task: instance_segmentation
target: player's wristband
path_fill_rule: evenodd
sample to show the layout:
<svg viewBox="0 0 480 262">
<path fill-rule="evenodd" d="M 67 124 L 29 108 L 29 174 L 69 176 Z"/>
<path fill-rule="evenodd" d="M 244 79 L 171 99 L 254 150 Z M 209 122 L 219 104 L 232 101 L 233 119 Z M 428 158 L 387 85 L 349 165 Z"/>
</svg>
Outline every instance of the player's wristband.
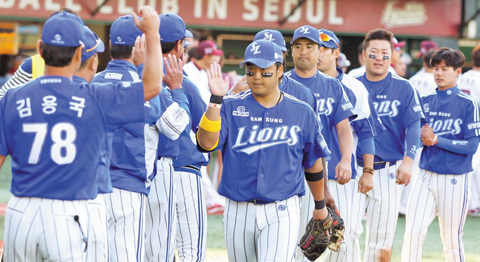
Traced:
<svg viewBox="0 0 480 262">
<path fill-rule="evenodd" d="M 217 104 L 222 104 L 223 98 L 223 96 L 214 95 L 212 94 L 210 98 L 210 103 Z"/>
<path fill-rule="evenodd" d="M 215 121 L 209 120 L 204 113 L 199 124 L 200 128 L 201 128 L 208 132 L 214 132 L 212 133 L 219 132 L 221 128 L 221 117 L 219 120 Z"/>
<path fill-rule="evenodd" d="M 438 141 L 438 136 L 435 134 L 433 142 L 433 145 L 436 145 Z"/>
<path fill-rule="evenodd" d="M 363 169 L 363 173 L 368 173 L 372 175 L 374 175 L 374 169 L 373 168 L 365 167 Z"/>
<path fill-rule="evenodd" d="M 222 105 L 223 104 L 209 103 L 209 107 L 216 108 L 220 109 Z"/>
<path fill-rule="evenodd" d="M 315 204 L 315 208 L 316 210 L 320 210 L 324 208 L 325 208 L 325 200 L 323 199 L 319 201 L 315 200 L 314 199 Z"/>
<path fill-rule="evenodd" d="M 314 182 L 322 180 L 324 177 L 324 172 L 322 169 L 322 171 L 315 173 L 313 173 L 305 172 L 305 179 L 310 182 Z"/>
</svg>

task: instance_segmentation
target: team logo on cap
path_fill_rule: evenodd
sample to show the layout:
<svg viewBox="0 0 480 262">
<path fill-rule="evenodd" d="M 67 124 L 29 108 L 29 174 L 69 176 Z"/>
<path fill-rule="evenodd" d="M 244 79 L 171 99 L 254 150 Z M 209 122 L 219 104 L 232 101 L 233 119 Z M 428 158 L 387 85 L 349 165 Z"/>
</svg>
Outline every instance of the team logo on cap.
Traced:
<svg viewBox="0 0 480 262">
<path fill-rule="evenodd" d="M 309 28 L 304 26 L 303 25 L 300 29 L 300 32 L 304 34 L 309 34 L 310 32 L 309 33 Z"/>
<path fill-rule="evenodd" d="M 270 32 L 265 32 L 264 35 L 265 36 L 264 39 L 269 41 L 271 42 L 275 40 L 273 37 L 273 34 Z"/>
<path fill-rule="evenodd" d="M 262 52 L 259 49 L 260 47 L 261 46 L 256 43 L 253 43 L 251 48 L 250 51 L 251 52 L 254 54 L 259 54 Z"/>
<path fill-rule="evenodd" d="M 53 43 L 60 44 L 64 44 L 64 41 L 62 41 L 62 36 L 59 34 L 55 34 L 54 38 L 55 39 L 50 41 Z"/>
<path fill-rule="evenodd" d="M 60 41 L 62 37 L 61 36 L 60 34 L 56 34 L 54 37 L 56 41 Z"/>
</svg>

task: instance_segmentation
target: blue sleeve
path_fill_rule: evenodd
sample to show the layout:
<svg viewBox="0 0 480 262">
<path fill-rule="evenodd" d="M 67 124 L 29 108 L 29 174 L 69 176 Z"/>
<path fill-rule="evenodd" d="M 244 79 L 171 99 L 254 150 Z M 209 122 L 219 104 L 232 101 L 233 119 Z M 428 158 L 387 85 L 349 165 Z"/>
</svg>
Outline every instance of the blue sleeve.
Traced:
<svg viewBox="0 0 480 262">
<path fill-rule="evenodd" d="M 33 58 L 30 57 L 26 58 L 20 66 L 23 71 L 29 74 L 32 74 L 32 59 Z"/>
<path fill-rule="evenodd" d="M 464 138 L 468 139 L 472 137 L 480 136 L 480 117 L 479 106 L 477 102 L 471 101 L 473 102 L 469 103 L 464 112 L 463 115 L 465 115 L 465 121 L 463 121 L 463 125 L 462 130 L 466 130 Z"/>
<path fill-rule="evenodd" d="M 420 144 L 420 120 L 411 123 L 408 127 L 406 131 L 405 138 L 406 145 L 405 151 L 405 155 L 411 157 L 413 161 L 414 158 L 415 160 L 416 153 L 418 148 Z"/>
<path fill-rule="evenodd" d="M 476 137 L 470 137 L 469 139 L 465 140 L 455 140 L 447 139 L 443 137 L 438 137 L 438 142 L 436 146 L 437 146 L 443 149 L 454 153 L 468 155 L 472 155 L 476 153 L 480 140 L 479 136 L 474 136 Z"/>
<path fill-rule="evenodd" d="M 106 119 L 104 120 L 110 125 L 123 125 L 127 123 L 145 122 L 144 95 L 144 91 L 142 82 L 133 83 L 127 82 L 120 82 L 115 84 L 109 83 L 101 84 L 97 83 L 89 85 L 92 95 L 97 99 L 98 103 L 101 108 Z"/>
<path fill-rule="evenodd" d="M 374 138 L 372 137 L 366 137 L 362 139 L 359 139 L 358 144 L 358 146 L 360 150 L 360 154 L 362 155 L 366 154 L 370 154 L 374 155 L 375 153 L 375 149 Z"/>
<path fill-rule="evenodd" d="M 331 153 L 324 138 L 321 133 L 320 126 L 320 122 L 313 111 L 309 111 L 311 112 L 308 123 L 315 123 L 314 128 L 306 128 L 307 132 L 306 141 L 303 151 L 304 156 L 302 163 L 304 169 L 308 169 L 312 167 L 316 161 L 320 158 L 329 156 Z"/>
<path fill-rule="evenodd" d="M 0 102 L 0 149 L 0 155 L 7 156 L 8 154 L 8 149 L 7 145 L 6 132 L 5 127 L 6 129 L 5 118 L 5 105 L 8 98 L 6 99 L 2 99 Z"/>
<path fill-rule="evenodd" d="M 408 87 L 406 88 L 405 97 L 403 117 L 403 123 L 405 127 L 409 127 L 412 123 L 425 118 L 419 97 L 413 87 L 408 83 L 407 82 Z"/>
<path fill-rule="evenodd" d="M 159 119 L 162 113 L 161 109 L 160 108 L 160 100 L 159 96 L 156 96 L 149 101 L 145 102 L 145 107 L 144 105 L 145 113 L 145 123 L 152 125 Z"/>
<path fill-rule="evenodd" d="M 136 67 L 139 78 L 142 79 L 143 76 L 144 64 L 140 64 L 140 65 Z"/>
<path fill-rule="evenodd" d="M 337 81 L 335 82 L 337 86 L 333 87 L 334 89 L 338 91 L 336 99 L 337 103 L 336 109 L 332 112 L 334 125 L 336 125 L 343 120 L 349 117 L 351 122 L 356 116 L 356 114 L 353 106 L 349 100 L 343 88 L 343 86 L 339 81 L 335 79 Z"/>
<path fill-rule="evenodd" d="M 191 130 L 196 130 L 196 127 L 199 125 L 201 118 L 206 110 L 206 106 L 202 99 L 199 91 L 195 84 L 188 80 L 185 85 L 184 90 L 186 93 L 189 104 L 190 111 L 191 115 Z"/>
</svg>

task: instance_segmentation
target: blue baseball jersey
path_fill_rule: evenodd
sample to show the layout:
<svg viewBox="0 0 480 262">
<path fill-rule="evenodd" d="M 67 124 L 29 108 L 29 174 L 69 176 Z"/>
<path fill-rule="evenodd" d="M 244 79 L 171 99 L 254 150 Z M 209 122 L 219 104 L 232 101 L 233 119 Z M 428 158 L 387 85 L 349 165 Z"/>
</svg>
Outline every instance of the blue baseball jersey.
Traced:
<svg viewBox="0 0 480 262">
<path fill-rule="evenodd" d="M 382 132 L 385 129 L 376 115 L 371 113 L 376 111 L 374 110 L 372 102 L 366 89 L 362 83 L 350 76 L 344 74 L 340 68 L 337 68 L 337 79 L 340 81 L 349 100 L 353 105 L 358 116 L 355 120 L 351 122 L 351 126 L 357 139 L 360 140 L 367 138 L 373 138 L 374 134 Z M 335 127 L 332 127 L 331 133 L 333 137 L 330 149 L 332 153 L 330 160 L 327 164 L 328 166 L 328 175 L 329 179 L 337 180 L 335 177 L 336 173 L 335 169 L 341 159 L 341 155 L 339 143 L 339 138 Z M 351 164 L 352 174 L 352 179 L 354 179 L 357 174 L 356 170 L 357 168 L 355 152 L 353 152 Z"/>
<path fill-rule="evenodd" d="M 170 106 L 171 107 L 173 103 L 177 103 L 180 108 L 184 109 L 190 120 L 191 118 L 191 113 L 189 107 L 189 102 L 183 89 L 191 90 L 195 84 L 185 77 L 184 76 L 182 83 L 182 89 L 171 90 L 164 85 L 162 93 L 160 95 L 160 103 L 162 111 L 166 112 Z M 179 139 L 173 140 L 162 133 L 159 133 L 159 139 L 158 143 L 157 152 L 158 158 L 163 157 L 167 157 L 175 159 L 179 154 L 179 149 L 180 143 Z M 180 136 L 182 133 L 189 134 L 191 129 L 189 123 L 183 131 L 176 130 Z"/>
<path fill-rule="evenodd" d="M 437 136 L 452 140 L 459 143 L 470 138 L 480 136 L 480 115 L 478 103 L 470 96 L 460 91 L 457 86 L 450 89 L 441 91 L 437 89 L 436 92 L 422 98 L 424 110 L 427 122 Z M 464 174 L 473 171 L 472 164 L 473 153 L 468 155 L 455 153 L 441 148 L 437 146 L 424 146 L 420 161 L 420 168 L 441 174 Z"/>
<path fill-rule="evenodd" d="M 43 76 L 23 86 L 9 91 L 0 103 L 0 155 L 12 155 L 12 176 L 11 193 L 16 196 L 69 200 L 94 199 L 98 191 L 98 170 L 106 134 L 127 123 L 144 121 L 144 96 L 142 83 L 126 83 L 98 85 L 94 87 L 88 84 L 75 83 L 69 78 L 57 76 Z"/>
<path fill-rule="evenodd" d="M 185 84 L 182 86 L 188 100 L 189 108 L 191 115 L 191 123 L 189 132 L 184 132 L 180 135 L 179 142 L 179 153 L 177 158 L 173 162 L 173 164 L 175 171 L 184 171 L 193 172 L 201 176 L 200 167 L 208 165 L 208 155 L 199 151 L 197 148 L 196 138 L 196 132 L 194 132 L 199 124 L 202 117 L 206 109 L 206 105 L 203 101 L 197 86 L 184 75 Z M 191 166 L 195 166 L 192 170 Z"/>
<path fill-rule="evenodd" d="M 407 80 L 398 76 L 394 76 L 389 72 L 383 80 L 376 82 L 372 82 L 367 79 L 366 74 L 360 75 L 357 79 L 361 81 L 366 87 L 373 102 L 375 109 L 383 124 L 387 130 L 379 134 L 374 137 L 375 149 L 375 162 L 388 161 L 395 161 L 403 159 L 405 152 L 405 131 L 409 125 L 424 118 L 423 112 L 421 106 L 418 96 L 415 90 Z M 357 149 L 357 160 L 360 160 L 359 149 Z"/>
<path fill-rule="evenodd" d="M 304 175 L 304 169 L 311 168 L 318 158 L 328 156 L 330 153 L 320 131 L 320 125 L 313 109 L 307 104 L 286 93 L 278 105 L 268 109 L 259 104 L 252 95 L 250 91 L 234 96 L 228 96 L 224 98 L 221 110 L 222 123 L 218 145 L 216 149 L 221 149 L 223 157 L 223 174 L 219 189 L 219 194 L 236 201 L 247 201 L 256 200 L 269 202 L 286 199 L 293 196 L 305 194 Z"/>
<path fill-rule="evenodd" d="M 322 129 L 322 134 L 329 148 L 331 149 L 332 141 L 333 137 L 331 131 L 338 123 L 347 118 L 352 120 L 357 116 L 353 106 L 349 100 L 341 84 L 338 80 L 318 71 L 316 72 L 315 76 L 308 78 L 303 78 L 297 75 L 294 68 L 285 74 L 286 75 L 301 83 L 312 91 L 316 97 L 318 116 L 323 127 Z"/>
<path fill-rule="evenodd" d="M 317 112 L 317 105 L 316 98 L 313 92 L 308 88 L 302 84 L 295 80 L 285 75 L 282 77 L 282 81 L 279 86 L 279 89 L 284 92 L 291 95 L 299 100 L 300 100 L 310 105 L 314 111 L 315 112 Z"/>
<path fill-rule="evenodd" d="M 160 116 L 160 102 L 158 96 L 145 103 L 144 109 L 145 113 L 145 122 L 139 123 L 131 123 L 123 126 L 114 133 L 107 135 L 107 146 L 110 158 L 109 166 L 111 181 L 113 187 L 134 192 L 147 194 L 146 183 L 148 174 L 146 170 L 145 155 L 145 144 L 144 129 L 145 123 L 153 124 Z M 113 60 L 108 63 L 107 67 L 104 71 L 97 74 L 92 81 L 92 84 L 101 83 L 137 82 L 141 81 L 136 68 L 132 63 L 122 60 Z M 100 187 L 100 193 L 107 193 L 103 183 Z"/>
</svg>

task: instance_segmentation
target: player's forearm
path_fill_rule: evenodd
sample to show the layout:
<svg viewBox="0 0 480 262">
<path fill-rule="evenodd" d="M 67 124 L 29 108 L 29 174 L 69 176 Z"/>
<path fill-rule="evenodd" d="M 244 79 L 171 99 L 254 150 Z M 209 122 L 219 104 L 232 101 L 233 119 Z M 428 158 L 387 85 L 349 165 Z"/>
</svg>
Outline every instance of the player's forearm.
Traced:
<svg viewBox="0 0 480 262">
<path fill-rule="evenodd" d="M 160 45 L 160 37 L 158 30 L 155 32 L 150 32 L 145 35 L 146 41 L 146 58 L 143 73 L 142 79 L 144 86 L 145 102 L 151 99 L 160 93 L 162 88 L 163 74 L 162 51 Z"/>
<path fill-rule="evenodd" d="M 204 124 L 202 120 L 199 127 L 199 128 L 197 132 L 197 136 L 199 144 L 202 148 L 207 150 L 214 149 L 215 146 L 218 142 L 220 134 L 220 132 L 212 132 L 205 130 L 206 126 L 201 127 Z M 203 118 L 206 118 L 208 124 L 208 121 L 213 122 L 221 121 L 220 114 L 220 108 L 218 108 L 208 107 Z"/>
<path fill-rule="evenodd" d="M 0 170 L 1 170 L 5 161 L 6 157 L 7 156 L 1 155 L 0 156 Z"/>
<path fill-rule="evenodd" d="M 405 146 L 405 151 L 406 149 L 404 156 L 407 156 L 413 160 L 415 158 L 417 150 L 419 146 L 420 142 L 420 120 L 417 120 L 409 125 L 406 131 L 405 138 L 406 145 Z"/>
<path fill-rule="evenodd" d="M 372 168 L 373 170 L 374 164 L 374 155 L 372 154 L 363 154 L 362 156 L 364 167 L 365 168 Z"/>
<path fill-rule="evenodd" d="M 441 137 L 439 137 L 437 146 L 445 150 L 459 154 L 472 155 L 476 153 L 480 141 L 480 137 L 473 137 L 467 140 L 456 140 L 448 139 Z"/>
<path fill-rule="evenodd" d="M 342 160 L 346 160 L 351 161 L 351 157 L 353 149 L 353 137 L 351 129 L 348 118 L 346 118 L 337 124 L 336 127 L 337 132 L 338 136 L 339 144 L 341 155 Z"/>
</svg>

